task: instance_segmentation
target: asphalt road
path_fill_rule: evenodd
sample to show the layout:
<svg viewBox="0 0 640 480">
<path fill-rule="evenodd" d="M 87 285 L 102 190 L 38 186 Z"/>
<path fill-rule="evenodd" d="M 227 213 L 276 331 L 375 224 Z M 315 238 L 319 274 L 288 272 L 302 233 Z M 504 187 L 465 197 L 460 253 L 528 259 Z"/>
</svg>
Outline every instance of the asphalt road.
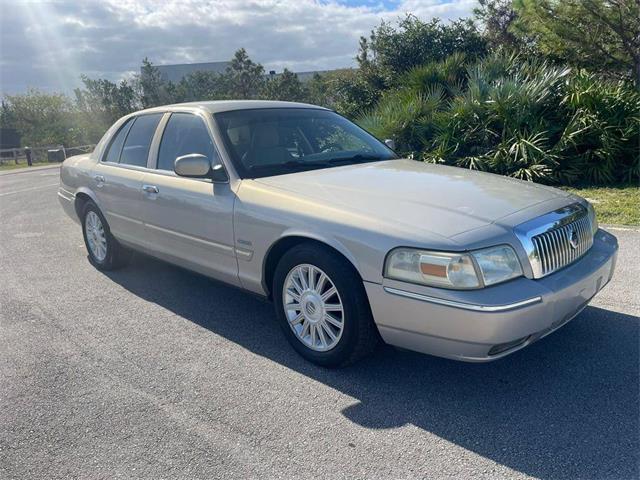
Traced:
<svg viewBox="0 0 640 480">
<path fill-rule="evenodd" d="M 616 230 L 621 246 L 618 269 L 613 281 L 578 318 L 549 337 L 501 361 L 480 365 L 459 363 L 384 347 L 374 356 L 350 368 L 336 371 L 325 370 L 304 362 L 291 350 L 276 326 L 271 305 L 242 292 L 172 266 L 139 255 L 129 268 L 104 275 L 88 264 L 79 226 L 63 215 L 56 198 L 57 170 L 43 170 L 0 177 L 0 478 L 178 478 L 446 478 L 638 478 L 639 453 L 639 396 L 640 232 Z"/>
</svg>

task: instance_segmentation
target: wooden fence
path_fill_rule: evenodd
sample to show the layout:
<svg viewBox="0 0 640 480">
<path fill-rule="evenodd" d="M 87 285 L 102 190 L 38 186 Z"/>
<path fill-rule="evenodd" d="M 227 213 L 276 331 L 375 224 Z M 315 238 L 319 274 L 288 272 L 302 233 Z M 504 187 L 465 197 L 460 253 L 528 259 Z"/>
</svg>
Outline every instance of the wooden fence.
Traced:
<svg viewBox="0 0 640 480">
<path fill-rule="evenodd" d="M 65 147 L 62 145 L 55 145 L 43 147 L 36 147 L 28 149 L 31 153 L 31 157 L 32 163 L 39 163 L 53 161 L 62 161 L 68 157 L 84 153 L 89 153 L 93 151 L 95 144 L 85 145 L 69 147 Z M 0 165 L 11 163 L 19 164 L 22 163 L 27 163 L 27 149 L 23 148 L 14 148 L 10 149 L 0 149 Z"/>
</svg>

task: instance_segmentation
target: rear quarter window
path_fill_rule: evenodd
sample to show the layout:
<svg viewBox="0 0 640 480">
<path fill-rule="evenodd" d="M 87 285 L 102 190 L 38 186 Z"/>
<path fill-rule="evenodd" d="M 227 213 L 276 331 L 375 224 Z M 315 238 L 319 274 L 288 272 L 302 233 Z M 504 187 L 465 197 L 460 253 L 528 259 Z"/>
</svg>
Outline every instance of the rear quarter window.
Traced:
<svg viewBox="0 0 640 480">
<path fill-rule="evenodd" d="M 119 161 L 120 155 L 124 141 L 130 128 L 133 123 L 133 117 L 125 122 L 113 137 L 107 149 L 106 153 L 103 157 L 103 161 L 107 162 L 111 162 L 118 163 Z"/>
</svg>

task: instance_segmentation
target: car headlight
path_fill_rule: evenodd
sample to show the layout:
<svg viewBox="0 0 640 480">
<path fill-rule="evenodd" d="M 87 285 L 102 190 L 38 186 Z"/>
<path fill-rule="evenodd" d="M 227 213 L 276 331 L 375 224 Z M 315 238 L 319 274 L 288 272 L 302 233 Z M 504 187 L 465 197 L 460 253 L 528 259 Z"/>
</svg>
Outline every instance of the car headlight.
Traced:
<svg viewBox="0 0 640 480">
<path fill-rule="evenodd" d="M 595 235 L 599 227 L 598 224 L 595 210 L 593 206 L 590 202 L 587 202 L 587 207 L 588 215 L 590 223 L 592 230 L 592 235 Z"/>
<path fill-rule="evenodd" d="M 523 275 L 521 266 L 516 254 L 512 247 L 505 245 L 492 247 L 472 252 L 473 257 L 474 257 L 481 272 L 485 286 L 493 285 Z"/>
<path fill-rule="evenodd" d="M 510 246 L 502 245 L 467 253 L 452 253 L 431 251 L 408 248 L 399 248 L 394 250 L 388 255 L 385 266 L 385 277 L 398 280 L 438 287 L 456 289 L 472 289 L 496 284 L 522 275 L 522 269 L 514 250 Z"/>
</svg>

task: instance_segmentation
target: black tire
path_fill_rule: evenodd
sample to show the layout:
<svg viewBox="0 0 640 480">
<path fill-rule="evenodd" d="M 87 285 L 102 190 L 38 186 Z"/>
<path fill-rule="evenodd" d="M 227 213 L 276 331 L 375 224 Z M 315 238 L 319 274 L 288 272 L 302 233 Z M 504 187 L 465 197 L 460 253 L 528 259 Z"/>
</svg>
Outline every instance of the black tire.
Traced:
<svg viewBox="0 0 640 480">
<path fill-rule="evenodd" d="M 299 354 L 309 361 L 322 366 L 331 368 L 347 366 L 371 353 L 379 342 L 380 337 L 374 322 L 362 280 L 351 263 L 327 247 L 310 242 L 295 246 L 281 258 L 275 270 L 273 282 L 273 298 L 278 321 L 288 341 Z M 283 292 L 287 276 L 292 269 L 301 264 L 310 264 L 326 273 L 336 288 L 343 306 L 343 331 L 335 346 L 327 351 L 316 351 L 304 344 L 293 331 L 285 314 Z"/>
<path fill-rule="evenodd" d="M 95 203 L 89 200 L 83 207 L 81 219 L 84 242 L 87 250 L 90 263 L 99 270 L 105 271 L 118 269 L 128 264 L 132 256 L 132 252 L 120 245 L 110 232 L 109 226 L 105 218 Z M 104 259 L 99 259 L 95 256 L 90 247 L 87 235 L 87 215 L 91 212 L 95 213 L 98 217 L 103 227 L 106 238 L 106 254 Z"/>
</svg>

